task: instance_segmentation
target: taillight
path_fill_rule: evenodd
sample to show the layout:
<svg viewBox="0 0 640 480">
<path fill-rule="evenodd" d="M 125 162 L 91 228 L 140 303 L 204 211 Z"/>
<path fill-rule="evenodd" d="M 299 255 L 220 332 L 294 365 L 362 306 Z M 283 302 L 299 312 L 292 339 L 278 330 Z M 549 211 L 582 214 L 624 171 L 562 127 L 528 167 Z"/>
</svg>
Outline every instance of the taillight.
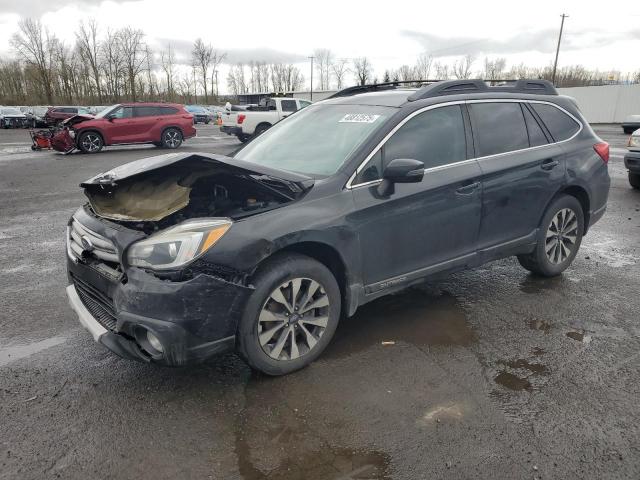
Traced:
<svg viewBox="0 0 640 480">
<path fill-rule="evenodd" d="M 242 124 L 246 117 L 246 115 L 244 114 L 239 114 L 237 117 L 237 124 Z"/>
<path fill-rule="evenodd" d="M 604 162 L 606 164 L 608 163 L 610 155 L 610 147 L 608 143 L 604 142 L 596 143 L 593 147 L 596 152 L 601 158 Z"/>
</svg>

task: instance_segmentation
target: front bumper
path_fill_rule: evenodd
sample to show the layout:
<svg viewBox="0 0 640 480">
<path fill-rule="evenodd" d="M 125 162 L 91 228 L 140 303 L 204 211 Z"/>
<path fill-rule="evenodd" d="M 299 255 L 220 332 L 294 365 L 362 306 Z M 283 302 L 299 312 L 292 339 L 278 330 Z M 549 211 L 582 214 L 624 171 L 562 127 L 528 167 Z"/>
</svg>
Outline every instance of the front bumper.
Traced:
<svg viewBox="0 0 640 480">
<path fill-rule="evenodd" d="M 626 168 L 631 172 L 640 174 L 640 152 L 630 151 L 624 155 L 624 163 Z"/>
<path fill-rule="evenodd" d="M 23 118 L 5 117 L 2 121 L 2 127 L 7 128 L 26 128 L 28 125 L 27 119 Z"/>
<path fill-rule="evenodd" d="M 90 332 L 94 340 L 123 358 L 172 366 L 178 366 L 199 363 L 213 356 L 233 349 L 235 345 L 235 331 L 251 288 L 231 283 L 211 275 L 201 274 L 189 280 L 178 282 L 163 280 L 143 271 L 130 271 L 125 281 L 106 277 L 90 265 L 68 259 L 68 267 L 70 283 L 66 290 L 70 306 L 76 313 L 82 326 Z M 162 352 L 155 351 L 145 339 L 148 331 L 161 341 Z"/>
</svg>

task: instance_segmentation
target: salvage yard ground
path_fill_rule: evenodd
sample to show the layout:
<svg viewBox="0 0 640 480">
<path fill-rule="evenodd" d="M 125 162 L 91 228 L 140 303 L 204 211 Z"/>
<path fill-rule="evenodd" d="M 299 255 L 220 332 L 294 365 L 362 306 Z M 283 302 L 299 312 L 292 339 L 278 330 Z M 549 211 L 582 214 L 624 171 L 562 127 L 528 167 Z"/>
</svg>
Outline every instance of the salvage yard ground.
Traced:
<svg viewBox="0 0 640 480">
<path fill-rule="evenodd" d="M 77 185 L 83 180 L 125 162 L 165 152 L 150 146 L 109 148 L 96 155 L 31 152 L 27 130 L 0 130 L 0 479 L 89 478 L 307 479 L 528 478 L 599 479 L 640 478 L 640 194 L 630 188 L 622 161 L 626 139 L 619 126 L 596 126 L 597 133 L 612 145 L 610 198 L 607 215 L 587 235 L 572 267 L 561 278 L 541 279 L 530 275 L 511 258 L 374 301 L 340 325 L 331 346 L 313 366 L 281 379 L 254 375 L 235 355 L 227 355 L 198 368 L 170 369 L 124 361 L 97 345 L 81 327 L 66 301 L 64 233 L 67 218 L 85 199 Z M 213 126 L 201 126 L 197 138 L 187 141 L 180 150 L 228 153 L 240 145 Z"/>
</svg>

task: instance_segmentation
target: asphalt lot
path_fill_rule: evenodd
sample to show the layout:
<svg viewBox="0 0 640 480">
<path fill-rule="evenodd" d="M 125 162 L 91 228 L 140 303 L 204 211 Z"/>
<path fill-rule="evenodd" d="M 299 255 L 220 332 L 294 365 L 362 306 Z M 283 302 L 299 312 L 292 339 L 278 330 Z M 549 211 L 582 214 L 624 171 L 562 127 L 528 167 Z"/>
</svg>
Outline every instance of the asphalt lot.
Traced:
<svg viewBox="0 0 640 480">
<path fill-rule="evenodd" d="M 107 479 L 315 479 L 520 478 L 591 479 L 640 478 L 640 192 L 630 189 L 622 162 L 625 137 L 618 126 L 599 126 L 595 130 L 613 146 L 610 168 L 612 185 L 607 215 L 588 233 L 572 268 L 556 279 L 539 279 L 529 274 L 512 258 L 374 301 L 339 326 L 333 342 L 320 360 L 304 370 L 280 379 L 254 375 L 234 354 L 227 355 L 201 367 L 172 369 L 124 361 L 94 343 L 66 304 L 64 230 L 68 217 L 85 199 L 77 183 L 100 172 L 135 159 L 164 153 L 154 147 L 114 148 L 97 155 L 30 152 L 27 131 L 0 131 L 0 479 L 84 478 Z M 183 146 L 183 150 L 227 153 L 239 144 L 210 125 Z"/>
</svg>

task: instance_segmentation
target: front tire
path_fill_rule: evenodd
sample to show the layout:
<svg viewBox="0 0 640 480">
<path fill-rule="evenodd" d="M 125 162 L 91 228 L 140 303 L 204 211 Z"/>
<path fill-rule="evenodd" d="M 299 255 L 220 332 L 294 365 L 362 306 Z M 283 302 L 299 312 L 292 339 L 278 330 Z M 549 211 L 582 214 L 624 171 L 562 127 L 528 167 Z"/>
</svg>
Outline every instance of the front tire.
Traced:
<svg viewBox="0 0 640 480">
<path fill-rule="evenodd" d="M 252 281 L 255 288 L 246 305 L 237 333 L 238 352 L 253 369 L 275 376 L 287 374 L 305 367 L 316 359 L 330 342 L 339 321 L 341 305 L 340 289 L 334 276 L 324 265 L 308 257 L 297 254 L 288 254 L 275 257 L 262 266 Z"/>
<path fill-rule="evenodd" d="M 101 151 L 104 145 L 102 138 L 98 133 L 94 132 L 85 132 L 80 135 L 77 144 L 79 149 L 84 153 L 92 154 Z"/>
<path fill-rule="evenodd" d="M 628 175 L 628 179 L 631 186 L 635 189 L 640 189 L 640 174 L 636 173 L 629 172 Z"/>
<path fill-rule="evenodd" d="M 183 138 L 181 131 L 175 128 L 170 128 L 163 132 L 162 139 L 162 147 L 170 149 L 176 149 L 182 144 Z"/>
<path fill-rule="evenodd" d="M 518 256 L 518 260 L 523 267 L 535 274 L 547 277 L 557 276 L 569 267 L 578 252 L 584 231 L 584 215 L 581 204 L 575 197 L 568 195 L 562 195 L 554 200 L 548 208 L 540 224 L 535 250 L 530 254 Z"/>
<path fill-rule="evenodd" d="M 271 125 L 265 124 L 261 124 L 257 126 L 254 132 L 254 136 L 256 137 L 260 135 L 270 128 Z"/>
</svg>

